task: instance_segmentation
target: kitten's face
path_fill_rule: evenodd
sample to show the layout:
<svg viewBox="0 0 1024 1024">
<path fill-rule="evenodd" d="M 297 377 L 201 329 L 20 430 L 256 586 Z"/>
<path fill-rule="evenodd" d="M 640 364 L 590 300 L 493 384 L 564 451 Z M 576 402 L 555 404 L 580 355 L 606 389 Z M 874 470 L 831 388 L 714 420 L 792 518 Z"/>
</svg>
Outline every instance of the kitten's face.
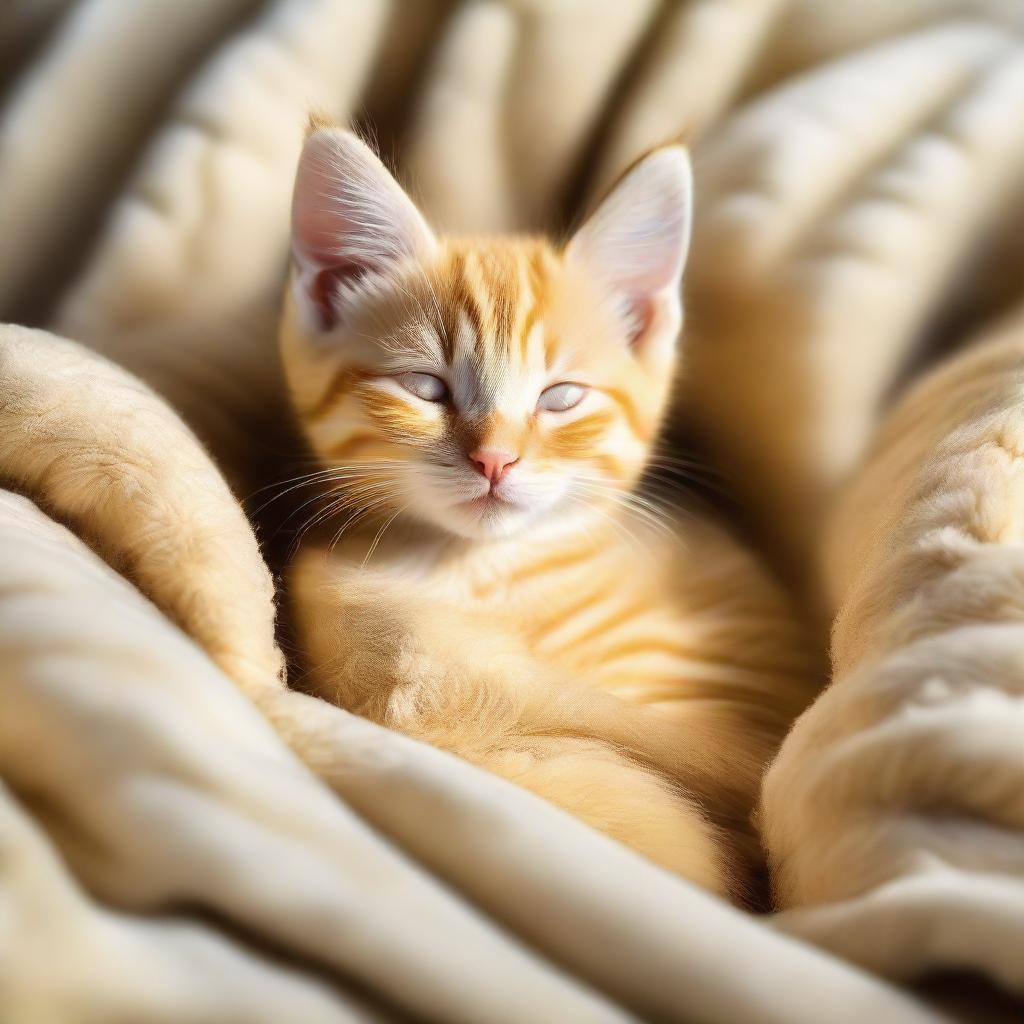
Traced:
<svg viewBox="0 0 1024 1024">
<path fill-rule="evenodd" d="M 621 246 L 619 276 L 630 270 L 628 245 L 638 242 L 636 230 L 599 222 L 613 195 L 563 252 L 537 239 L 436 240 L 392 180 L 356 139 L 335 129 L 320 130 L 309 141 L 296 192 L 296 266 L 282 335 L 285 367 L 303 428 L 325 467 L 334 467 L 358 505 L 380 517 L 409 516 L 464 538 L 503 537 L 536 524 L 555 525 L 593 509 L 601 514 L 635 483 L 650 452 L 669 393 L 679 326 L 678 279 L 683 254 L 676 243 L 667 286 L 640 288 L 635 274 L 619 292 L 595 263 Z M 309 153 L 309 147 L 323 134 L 341 146 Z M 357 224 L 374 226 L 367 236 L 353 240 Z M 394 236 L 379 250 L 372 244 L 390 230 Z M 305 188 L 312 196 L 312 212 L 302 206 Z"/>
</svg>

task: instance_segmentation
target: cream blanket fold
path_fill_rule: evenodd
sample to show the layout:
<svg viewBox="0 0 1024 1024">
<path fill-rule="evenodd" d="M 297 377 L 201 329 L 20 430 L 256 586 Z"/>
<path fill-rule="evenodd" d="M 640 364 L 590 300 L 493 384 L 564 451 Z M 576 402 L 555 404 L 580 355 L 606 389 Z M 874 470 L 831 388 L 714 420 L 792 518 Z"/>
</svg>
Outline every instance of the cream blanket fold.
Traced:
<svg viewBox="0 0 1024 1024">
<path fill-rule="evenodd" d="M 976 969 L 1020 994 L 1024 988 L 1024 586 L 1024 316 L 1018 314 L 990 337 L 923 380 L 900 402 L 878 435 L 866 466 L 844 492 L 832 519 L 824 552 L 830 592 L 838 609 L 833 638 L 834 681 L 785 742 L 764 786 L 763 820 L 779 902 L 788 909 L 776 923 L 891 978 L 910 979 L 934 969 Z"/>
<path fill-rule="evenodd" d="M 164 104 L 174 93 L 191 64 L 241 16 L 254 9 L 258 0 L 181 0 L 169 5 L 159 0 L 138 0 L 127 5 L 117 0 L 61 1 L 69 10 L 57 22 L 28 72 L 17 82 L 0 117 L 0 230 L 0 317 L 25 316 L 47 300 L 55 282 L 73 266 L 73 258 Z M 19 23 L 30 32 L 33 17 L 10 18 L 14 24 L 0 26 L 16 51 L 29 42 L 18 38 Z M 43 20 L 55 0 L 43 0 L 33 18 Z"/>
<path fill-rule="evenodd" d="M 18 929 L 0 932 L 0 1006 L 21 1022 L 289 1020 L 290 1006 L 304 1022 L 379 1019 L 376 1003 L 392 1004 L 441 1022 L 679 1020 L 691 1012 L 708 1021 L 814 1022 L 823 1004 L 833 1020 L 855 1022 L 865 1014 L 921 1024 L 938 1019 L 908 999 L 762 925 L 663 872 L 516 787 L 283 686 L 273 634 L 269 580 L 241 512 L 193 437 L 164 404 L 130 375 L 69 342 L 21 327 L 0 329 L 0 474 L 88 540 L 107 565 L 23 496 L 0 501 L 0 663 L 5 713 L 0 723 L 0 773 L 31 820 L 4 795 L 2 841 L 33 860 L 5 860 L 0 880 L 9 905 L 41 936 L 75 925 L 60 941 L 68 956 L 47 984 L 38 983 L 39 960 Z M 293 968 L 269 967 L 236 931 L 285 954 Z M 340 996 L 334 986 L 353 984 L 374 994 L 369 1003 Z M 187 959 L 195 972 L 185 988 L 172 981 Z M 749 962 L 743 987 L 733 982 L 737 954 Z M 124 984 L 111 979 L 114 957 L 128 968 Z M 147 602 L 111 565 L 121 566 L 154 603 Z M 206 653 L 161 615 L 158 606 L 190 632 Z M 86 949 L 98 956 L 98 970 L 85 968 Z"/>
<path fill-rule="evenodd" d="M 74 870 L 105 903 L 136 912 L 170 912 L 181 904 L 200 907 L 309 963 L 338 971 L 433 1019 L 475 1021 L 492 1012 L 513 1023 L 557 1005 L 567 1020 L 627 1020 L 629 1016 L 561 979 L 552 967 L 526 953 L 377 836 L 305 770 L 255 710 L 200 651 L 70 535 L 20 499 L 8 500 L 2 633 L 5 713 L 0 728 L 0 773 L 33 808 Z M 126 572 L 256 699 L 281 721 L 303 727 L 312 759 L 331 755 L 316 747 L 304 699 L 284 689 L 273 639 L 271 587 L 250 529 L 213 465 L 174 414 L 131 376 L 66 341 L 26 329 L 6 328 L 0 337 L 0 473 L 88 538 L 98 552 Z M 347 1019 L 319 1008 L 311 1020 Z M 506 991 L 504 1006 L 493 1007 L 490 992 Z M 44 999 L 45 993 L 31 988 L 24 998 Z M 471 963 L 473 980 L 456 981 Z"/>
<path fill-rule="evenodd" d="M 231 684 L 184 636 L 72 535 L 20 495 L 0 490 L 0 685 L 4 708 L 0 726 L 0 906 L 0 1018 L 21 1024 L 223 1024 L 226 1020 L 268 1024 L 294 1019 L 313 1024 L 344 1024 L 390 1019 L 361 1000 L 346 996 L 312 973 L 284 965 L 264 950 L 198 917 L 195 907 L 230 918 L 241 905 L 250 913 L 270 912 L 282 894 L 297 898 L 296 882 L 321 858 L 314 838 L 286 828 L 270 792 L 243 794 L 261 778 L 289 791 L 291 822 L 312 825 L 325 798 Z M 274 857 L 276 895 L 267 890 L 256 856 Z M 320 887 L 331 869 L 321 860 L 321 883 L 309 885 L 308 901 L 327 895 Z"/>
<path fill-rule="evenodd" d="M 987 25 L 943 25 L 865 50 L 817 70 L 753 101 L 714 130 L 697 150 L 698 203 L 690 291 L 688 364 L 681 410 L 703 436 L 715 460 L 728 474 L 767 550 L 792 579 L 814 592 L 814 558 L 833 490 L 860 460 L 875 427 L 880 406 L 920 339 L 922 327 L 940 309 L 969 256 L 980 251 L 1024 176 L 1024 134 L 1018 129 L 1024 104 L 1024 46 L 1019 39 Z"/>
<path fill-rule="evenodd" d="M 1024 8 L 1019 0 L 434 0 L 71 0 L 17 0 L 0 11 L 0 316 L 38 310 L 63 336 L 0 324 L 0 1022 L 7 1024 L 318 1024 L 419 1019 L 446 1024 L 699 1021 L 703 1024 L 946 1024 L 986 1019 L 975 1005 L 949 1017 L 898 986 L 936 968 L 968 968 L 1024 994 L 1022 628 L 1020 451 L 1024 450 L 1024 316 L 936 372 L 902 400 L 879 434 L 878 411 L 928 324 L 943 324 L 957 284 L 981 294 L 966 260 L 1020 252 L 1024 140 Z M 688 128 L 694 139 L 700 198 L 688 314 L 688 410 L 762 538 L 835 626 L 835 680 L 788 738 L 765 786 L 762 819 L 783 914 L 758 920 L 680 882 L 526 792 L 287 687 L 274 630 L 276 592 L 252 527 L 236 502 L 266 481 L 266 459 L 288 449 L 274 337 L 295 159 L 310 106 L 345 120 L 387 109 L 403 132 L 397 170 L 444 228 L 556 227 L 645 148 Z"/>
</svg>

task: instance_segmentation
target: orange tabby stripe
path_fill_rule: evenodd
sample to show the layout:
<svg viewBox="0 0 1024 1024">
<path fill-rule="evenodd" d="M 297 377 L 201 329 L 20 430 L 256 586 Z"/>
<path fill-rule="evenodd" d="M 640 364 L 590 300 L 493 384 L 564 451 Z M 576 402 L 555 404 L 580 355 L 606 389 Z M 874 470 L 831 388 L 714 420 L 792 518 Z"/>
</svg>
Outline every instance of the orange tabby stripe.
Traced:
<svg viewBox="0 0 1024 1024">
<path fill-rule="evenodd" d="M 541 314 L 541 306 L 539 302 L 535 302 L 529 309 L 524 319 L 519 332 L 519 356 L 525 362 L 529 356 L 529 339 L 534 328 L 540 320 Z"/>
<path fill-rule="evenodd" d="M 599 588 L 588 592 L 568 605 L 558 609 L 557 613 L 550 618 L 530 627 L 528 632 L 530 639 L 534 642 L 538 642 L 545 636 L 564 626 L 581 613 L 590 608 L 605 596 L 604 588 Z"/>
<path fill-rule="evenodd" d="M 601 661 L 607 663 L 623 658 L 648 653 L 659 653 L 677 656 L 685 657 L 687 652 L 687 645 L 677 640 L 661 637 L 645 636 L 626 638 L 610 645 L 601 647 L 600 652 Z"/>
<path fill-rule="evenodd" d="M 641 618 L 648 609 L 646 602 L 638 603 L 634 602 L 618 608 L 605 617 L 559 646 L 556 650 L 564 649 L 569 646 L 584 646 L 591 641 L 615 628 L 624 624 L 635 618 Z"/>
<path fill-rule="evenodd" d="M 633 399 L 624 391 L 618 388 L 612 387 L 601 390 L 618 405 L 624 416 L 631 431 L 642 441 L 649 441 L 652 432 L 646 420 L 641 415 Z"/>
<path fill-rule="evenodd" d="M 379 435 L 364 432 L 351 435 L 341 442 L 330 449 L 326 452 L 333 460 L 340 461 L 350 459 L 359 454 L 365 454 L 369 449 L 386 447 Z"/>
<path fill-rule="evenodd" d="M 617 481 L 622 481 L 628 479 L 629 475 L 628 469 L 622 461 L 607 453 L 599 453 L 592 459 L 604 473 L 611 479 Z"/>
<path fill-rule="evenodd" d="M 364 384 L 355 388 L 353 393 L 361 397 L 366 415 L 381 429 L 399 437 L 430 438 L 436 435 L 437 429 L 434 425 L 423 419 L 415 410 L 402 400 L 377 389 L 369 389 Z"/>
<path fill-rule="evenodd" d="M 550 554 L 536 561 L 527 563 L 519 568 L 511 571 L 498 581 L 480 589 L 480 596 L 490 596 L 499 586 L 503 589 L 515 587 L 540 576 L 547 575 L 561 570 L 579 566 L 593 555 L 595 549 L 591 547 Z"/>
<path fill-rule="evenodd" d="M 456 314 L 452 328 L 453 337 L 458 335 L 458 312 L 464 313 L 469 321 L 474 337 L 474 343 L 478 350 L 487 332 L 487 318 L 484 305 L 471 287 L 467 277 L 466 256 L 457 251 L 453 256 L 449 274 L 447 293 Z"/>
<path fill-rule="evenodd" d="M 516 295 L 519 290 L 519 270 L 515 260 L 506 258 L 502 260 L 496 252 L 489 252 L 482 255 L 479 261 L 482 282 L 485 292 L 490 301 L 495 344 L 506 354 L 510 353 L 510 346 L 516 322 Z"/>
<path fill-rule="evenodd" d="M 343 367 L 337 371 L 325 390 L 312 406 L 304 410 L 303 414 L 313 421 L 320 419 L 335 408 L 360 377 L 359 371 L 352 367 Z"/>
<path fill-rule="evenodd" d="M 612 414 L 606 410 L 601 410 L 578 419 L 552 433 L 548 443 L 549 450 L 560 457 L 570 458 L 587 456 L 604 432 L 610 427 L 613 420 Z"/>
</svg>

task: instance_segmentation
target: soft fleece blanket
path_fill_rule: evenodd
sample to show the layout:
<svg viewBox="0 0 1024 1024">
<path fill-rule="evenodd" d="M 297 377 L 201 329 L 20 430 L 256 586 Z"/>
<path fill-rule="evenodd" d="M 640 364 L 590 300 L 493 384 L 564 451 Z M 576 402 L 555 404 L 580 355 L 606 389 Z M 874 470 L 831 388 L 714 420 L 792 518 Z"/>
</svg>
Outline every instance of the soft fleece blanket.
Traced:
<svg viewBox="0 0 1024 1024">
<path fill-rule="evenodd" d="M 377 0 L 182 1 L 53 0 L 0 11 L 0 316 L 49 323 L 57 335 L 15 326 L 0 329 L 0 851 L 0 1017 L 20 1022 L 358 1021 L 421 1018 L 445 1022 L 675 1020 L 776 1022 L 984 1020 L 981 1003 L 900 988 L 942 970 L 971 971 L 1002 989 L 990 1012 L 1023 994 L 1024 724 L 1021 720 L 1018 460 L 1024 318 L 1007 320 L 998 339 L 975 341 L 964 327 L 1018 297 L 1024 202 L 1024 14 L 1014 0 L 927 0 L 842 6 L 823 0 L 627 4 L 611 0 L 399 4 Z M 690 369 L 682 416 L 741 497 L 747 525 L 825 629 L 835 618 L 832 683 L 793 728 L 769 774 L 760 813 L 779 914 L 749 917 L 674 879 L 517 788 L 287 688 L 274 635 L 274 585 L 239 500 L 272 477 L 284 419 L 273 348 L 275 298 L 285 261 L 288 193 L 307 107 L 368 117 L 442 227 L 476 230 L 557 226 L 642 148 L 686 128 L 694 139 L 701 199 L 690 290 Z M 929 336 L 964 349 L 877 419 Z"/>
</svg>

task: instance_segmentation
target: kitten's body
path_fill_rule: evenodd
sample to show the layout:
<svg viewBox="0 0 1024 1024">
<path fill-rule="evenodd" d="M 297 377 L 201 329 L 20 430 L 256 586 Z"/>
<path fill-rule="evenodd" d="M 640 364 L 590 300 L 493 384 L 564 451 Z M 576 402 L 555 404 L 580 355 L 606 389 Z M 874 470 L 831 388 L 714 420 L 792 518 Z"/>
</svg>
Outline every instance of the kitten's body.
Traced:
<svg viewBox="0 0 1024 1024">
<path fill-rule="evenodd" d="M 376 526 L 340 542 L 332 555 L 317 547 L 301 555 L 291 582 L 310 670 L 305 686 L 346 708 L 450 751 L 533 790 L 673 870 L 715 891 L 738 894 L 743 862 L 757 855 L 749 817 L 763 769 L 805 696 L 800 687 L 808 674 L 796 630 L 779 595 L 746 553 L 713 527 L 695 520 L 681 530 L 683 544 L 666 545 L 657 535 L 636 538 L 652 546 L 642 555 L 610 527 L 598 527 L 572 544 L 499 542 L 486 552 L 390 530 L 365 560 L 378 535 Z"/>
<path fill-rule="evenodd" d="M 670 391 L 680 319 L 678 292 L 689 213 L 685 158 L 670 149 L 641 164 L 563 251 L 535 239 L 437 240 L 373 157 L 346 133 L 320 127 L 308 144 L 296 191 L 296 273 L 282 330 L 283 357 L 298 415 L 330 486 L 336 544 L 309 548 L 299 559 L 291 584 L 311 688 L 346 707 L 447 749 L 537 792 L 687 877 L 720 892 L 736 890 L 730 865 L 750 843 L 749 818 L 762 768 L 800 701 L 805 662 L 781 597 L 731 540 L 695 519 L 668 530 L 630 496 L 651 454 Z"/>
</svg>

